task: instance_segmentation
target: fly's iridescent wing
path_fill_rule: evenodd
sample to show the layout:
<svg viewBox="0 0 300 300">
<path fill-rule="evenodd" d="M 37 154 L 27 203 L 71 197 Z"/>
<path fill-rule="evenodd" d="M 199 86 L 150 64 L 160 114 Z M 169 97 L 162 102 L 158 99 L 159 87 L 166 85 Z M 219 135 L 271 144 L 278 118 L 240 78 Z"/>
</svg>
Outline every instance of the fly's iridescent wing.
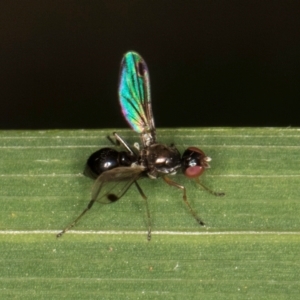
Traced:
<svg viewBox="0 0 300 300">
<path fill-rule="evenodd" d="M 156 141 L 155 132 L 155 128 L 151 104 L 149 72 L 146 63 L 142 57 L 137 52 L 127 52 L 124 56 L 121 65 L 119 85 L 119 99 L 123 114 L 125 118 L 133 130 L 141 134 L 143 145 L 148 146 Z"/>
<path fill-rule="evenodd" d="M 103 204 L 108 204 L 114 202 L 118 200 L 123 196 L 133 183 L 141 177 L 142 173 L 145 169 L 144 167 L 137 165 L 132 167 L 118 167 L 102 173 L 96 180 L 93 187 L 92 192 L 92 199 Z"/>
</svg>

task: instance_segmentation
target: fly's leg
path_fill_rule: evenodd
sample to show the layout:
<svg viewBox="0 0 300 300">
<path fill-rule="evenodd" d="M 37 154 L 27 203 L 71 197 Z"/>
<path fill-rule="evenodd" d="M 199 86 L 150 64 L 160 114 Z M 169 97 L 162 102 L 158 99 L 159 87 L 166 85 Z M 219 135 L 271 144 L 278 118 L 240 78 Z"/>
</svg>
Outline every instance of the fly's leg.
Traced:
<svg viewBox="0 0 300 300">
<path fill-rule="evenodd" d="M 146 207 L 147 217 L 148 227 L 148 231 L 147 238 L 149 242 L 151 239 L 151 220 L 149 208 L 147 198 L 137 181 L 134 181 L 134 183 L 140 194 L 145 201 Z M 107 197 L 109 201 L 114 202 L 120 199 L 127 191 L 131 186 L 131 183 L 123 192 L 122 194 L 118 196 L 112 193 L 113 194 L 108 194 Z M 99 194 L 96 190 L 95 197 L 98 197 L 98 193 Z"/>
<path fill-rule="evenodd" d="M 147 218 L 148 224 L 148 233 L 147 238 L 149 242 L 151 239 L 151 221 L 150 212 L 148 204 L 147 198 L 143 192 L 141 188 L 137 182 L 136 180 L 135 183 L 135 184 L 139 192 L 145 201 L 146 207 Z"/>
<path fill-rule="evenodd" d="M 195 179 L 196 183 L 198 184 L 204 189 L 210 193 L 215 196 L 223 196 L 226 194 L 223 192 L 216 192 L 207 187 L 201 183 L 198 177 L 196 178 Z"/>
<path fill-rule="evenodd" d="M 120 143 L 117 139 L 115 140 L 110 136 L 108 134 L 107 138 L 111 143 L 113 145 L 117 147 L 121 146 L 120 145 Z"/>
<path fill-rule="evenodd" d="M 58 238 L 61 237 L 61 236 L 77 224 L 77 223 L 81 218 L 93 205 L 95 201 L 93 198 L 89 203 L 88 205 L 78 217 L 68 226 L 55 236 Z"/>
<path fill-rule="evenodd" d="M 143 199 L 145 200 L 147 217 L 148 227 L 148 231 L 147 238 L 149 242 L 151 239 L 151 221 L 150 212 L 146 195 L 145 195 L 137 181 L 134 181 L 135 185 Z M 130 188 L 131 184 L 127 187 L 127 189 L 119 196 L 114 195 L 116 194 L 110 194 L 107 196 L 110 201 L 113 202 L 114 202 L 120 199 L 127 191 Z M 95 196 L 96 198 L 98 195 L 98 193 L 96 193 Z"/>
<path fill-rule="evenodd" d="M 164 181 L 171 186 L 181 189 L 183 192 L 183 199 L 185 203 L 189 209 L 191 213 L 196 220 L 200 225 L 204 226 L 205 224 L 196 213 L 192 208 L 190 204 L 187 199 L 186 192 L 186 188 L 183 186 L 173 181 L 167 177 L 165 176 L 163 176 Z"/>
<path fill-rule="evenodd" d="M 122 145 L 131 155 L 136 156 L 136 155 L 135 151 L 131 148 L 125 140 L 115 132 L 113 132 L 113 135 L 115 139 L 114 141 L 112 138 L 113 137 L 107 136 L 107 138 L 114 146 L 118 146 Z"/>
</svg>

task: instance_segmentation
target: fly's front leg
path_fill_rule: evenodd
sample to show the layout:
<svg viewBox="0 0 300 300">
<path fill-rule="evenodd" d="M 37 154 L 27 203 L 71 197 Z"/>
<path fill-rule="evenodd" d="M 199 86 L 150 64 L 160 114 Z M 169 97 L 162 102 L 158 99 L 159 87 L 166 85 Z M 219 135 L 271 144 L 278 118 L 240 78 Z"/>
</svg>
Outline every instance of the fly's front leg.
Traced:
<svg viewBox="0 0 300 300">
<path fill-rule="evenodd" d="M 165 176 L 163 176 L 164 181 L 171 186 L 181 189 L 183 193 L 183 199 L 185 203 L 188 207 L 191 213 L 196 220 L 200 225 L 204 226 L 205 224 L 197 214 L 192 208 L 190 204 L 187 199 L 186 192 L 186 188 L 184 186 L 177 183 L 173 181 L 169 178 Z"/>
<path fill-rule="evenodd" d="M 223 196 L 226 194 L 223 192 L 216 192 L 207 187 L 203 184 L 200 181 L 198 177 L 196 178 L 195 179 L 196 183 L 202 187 L 204 189 L 210 193 L 215 196 Z"/>
</svg>

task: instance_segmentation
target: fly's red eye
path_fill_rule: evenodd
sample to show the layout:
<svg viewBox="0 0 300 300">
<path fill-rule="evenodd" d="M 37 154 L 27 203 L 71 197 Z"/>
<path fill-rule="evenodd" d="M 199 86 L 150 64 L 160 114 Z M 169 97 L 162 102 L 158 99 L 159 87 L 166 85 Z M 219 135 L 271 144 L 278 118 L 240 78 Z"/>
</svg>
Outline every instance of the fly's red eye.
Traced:
<svg viewBox="0 0 300 300">
<path fill-rule="evenodd" d="M 189 167 L 185 170 L 184 174 L 189 178 L 194 178 L 198 177 L 204 172 L 204 168 L 201 166 L 191 166 L 193 167 Z"/>
</svg>

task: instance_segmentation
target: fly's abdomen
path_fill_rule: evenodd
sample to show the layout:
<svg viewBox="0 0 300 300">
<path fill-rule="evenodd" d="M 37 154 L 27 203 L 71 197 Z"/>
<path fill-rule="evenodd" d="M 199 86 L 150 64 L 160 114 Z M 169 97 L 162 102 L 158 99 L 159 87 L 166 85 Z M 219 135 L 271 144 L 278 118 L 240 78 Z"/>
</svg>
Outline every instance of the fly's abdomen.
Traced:
<svg viewBox="0 0 300 300">
<path fill-rule="evenodd" d="M 86 166 L 84 172 L 85 175 L 92 178 L 97 178 L 101 174 L 106 171 L 113 169 L 117 167 L 126 166 L 130 166 L 134 161 L 136 159 L 127 152 L 123 151 L 118 151 L 114 149 L 110 148 L 102 148 L 91 155 L 87 161 Z"/>
</svg>

